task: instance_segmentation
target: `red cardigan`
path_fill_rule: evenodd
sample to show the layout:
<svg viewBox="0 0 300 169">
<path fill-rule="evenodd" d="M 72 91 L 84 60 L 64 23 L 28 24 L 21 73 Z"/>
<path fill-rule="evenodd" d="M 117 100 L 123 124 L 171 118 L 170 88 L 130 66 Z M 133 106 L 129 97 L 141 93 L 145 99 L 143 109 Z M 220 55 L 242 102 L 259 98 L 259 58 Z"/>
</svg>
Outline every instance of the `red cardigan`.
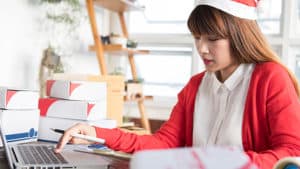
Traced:
<svg viewBox="0 0 300 169">
<path fill-rule="evenodd" d="M 279 159 L 286 156 L 300 156 L 300 104 L 293 85 L 286 70 L 281 66 L 275 63 L 269 62 L 257 64 L 252 75 L 246 101 L 243 120 L 242 131 L 242 140 L 245 153 L 247 153 L 251 160 L 261 168 L 268 169 L 272 168 L 275 162 Z M 110 129 L 96 128 L 97 136 L 105 139 L 107 145 L 113 149 L 129 152 L 145 149 L 172 148 L 177 147 L 192 146 L 193 120 L 195 97 L 200 84 L 205 72 L 194 76 L 178 95 L 178 101 L 173 109 L 169 120 L 163 124 L 161 128 L 153 135 L 145 135 L 141 136 L 129 133 L 125 133 L 118 129 Z"/>
</svg>

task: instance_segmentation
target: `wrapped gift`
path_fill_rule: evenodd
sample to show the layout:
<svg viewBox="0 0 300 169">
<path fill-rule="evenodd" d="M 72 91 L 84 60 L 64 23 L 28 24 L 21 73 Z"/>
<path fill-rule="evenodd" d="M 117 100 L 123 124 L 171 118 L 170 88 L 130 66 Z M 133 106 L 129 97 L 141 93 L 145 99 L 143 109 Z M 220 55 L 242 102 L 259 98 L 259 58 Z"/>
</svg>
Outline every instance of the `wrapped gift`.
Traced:
<svg viewBox="0 0 300 169">
<path fill-rule="evenodd" d="M 227 169 L 257 169 L 256 165 L 254 165 L 246 154 L 241 150 L 229 147 L 209 147 L 205 148 L 181 148 L 158 150 L 150 150 L 140 151 L 134 154 L 130 162 L 130 169 L 139 169 L 141 168 L 146 169 L 164 169 L 168 168 L 173 169 L 220 169 L 218 168 Z"/>
</svg>

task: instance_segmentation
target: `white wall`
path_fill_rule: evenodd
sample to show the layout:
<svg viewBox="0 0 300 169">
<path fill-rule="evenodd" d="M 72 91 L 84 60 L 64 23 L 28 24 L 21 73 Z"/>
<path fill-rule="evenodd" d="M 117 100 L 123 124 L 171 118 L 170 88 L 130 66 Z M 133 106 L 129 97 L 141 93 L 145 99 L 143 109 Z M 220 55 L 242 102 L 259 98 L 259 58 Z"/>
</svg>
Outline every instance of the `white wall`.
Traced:
<svg viewBox="0 0 300 169">
<path fill-rule="evenodd" d="M 0 29 L 0 86 L 9 86 L 33 89 L 39 89 L 38 74 L 40 62 L 42 55 L 44 49 L 48 47 L 49 35 L 42 30 L 43 25 L 38 21 L 41 15 L 45 14 L 45 12 L 36 6 L 30 5 L 28 4 L 28 0 L 11 0 L 1 2 L 0 9 L 0 20 L 1 24 Z M 85 23 L 79 30 L 78 36 L 74 46 L 74 50 L 71 56 L 62 56 L 62 60 L 65 65 L 66 72 L 88 74 L 99 74 L 98 63 L 94 52 L 88 52 L 88 45 L 93 43 L 91 30 L 88 19 L 86 19 Z"/>
<path fill-rule="evenodd" d="M 43 45 L 38 43 L 38 36 L 35 31 L 35 28 L 33 22 L 33 12 L 23 1 L 15 0 L 1 2 L 0 11 L 0 20 L 1 24 L 0 29 L 0 86 L 12 86 L 28 88 L 37 88 L 37 73 L 39 62 L 41 55 L 40 51 Z"/>
<path fill-rule="evenodd" d="M 1 23 L 0 30 L 0 86 L 8 86 L 33 89 L 39 90 L 38 74 L 40 62 L 42 55 L 43 49 L 47 48 L 48 44 L 46 35 L 39 30 L 40 25 L 36 21 L 36 17 L 41 15 L 41 11 L 27 4 L 27 0 L 12 0 L 1 2 L 0 11 L 0 19 Z M 88 21 L 81 27 L 79 35 L 79 44 L 76 44 L 76 49 L 71 57 L 63 57 L 63 61 L 68 73 L 93 74 L 99 74 L 99 68 L 95 52 L 87 52 L 88 45 L 93 43 L 92 35 Z M 170 107 L 156 108 L 154 102 L 150 100 L 149 104 L 146 102 L 146 112 L 149 114 L 150 118 L 167 119 L 171 108 Z M 109 24 L 109 13 L 105 10 L 104 17 L 98 16 L 97 21 L 99 29 L 103 31 L 103 33 L 108 35 L 110 27 L 116 26 Z M 126 104 L 124 114 L 135 117 L 139 117 L 139 113 L 137 109 L 137 105 L 135 103 L 131 104 Z M 80 49 L 81 53 L 77 53 Z M 104 21 L 108 24 L 103 24 Z M 116 24 L 119 28 L 119 23 Z M 107 60 L 110 63 L 109 57 Z M 101 15 L 101 10 L 99 14 Z"/>
</svg>

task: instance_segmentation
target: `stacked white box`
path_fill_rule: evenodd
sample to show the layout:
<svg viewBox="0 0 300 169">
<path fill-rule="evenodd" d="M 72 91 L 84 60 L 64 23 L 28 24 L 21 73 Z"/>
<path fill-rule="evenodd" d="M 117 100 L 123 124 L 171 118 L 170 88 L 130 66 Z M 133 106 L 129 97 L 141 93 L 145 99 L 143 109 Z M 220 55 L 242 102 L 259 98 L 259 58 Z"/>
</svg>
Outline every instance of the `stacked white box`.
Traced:
<svg viewBox="0 0 300 169">
<path fill-rule="evenodd" d="M 105 82 L 98 82 L 78 81 L 58 80 L 48 80 L 46 86 L 46 90 L 47 96 L 49 96 L 55 98 L 65 99 L 72 100 L 77 100 L 96 101 L 106 101 L 107 94 L 107 87 Z"/>
<path fill-rule="evenodd" d="M 37 109 L 38 105 L 38 104 L 37 100 L 39 99 L 39 95 L 37 91 L 33 91 L 24 89 L 16 89 L 4 87 L 0 87 L 0 109 L 11 109 L 15 110 L 22 109 L 20 110 L 28 109 L 32 110 L 33 109 Z"/>
<path fill-rule="evenodd" d="M 115 128 L 117 124 L 116 125 L 116 120 L 111 120 L 107 119 L 94 121 L 89 121 L 70 119 L 60 118 L 48 117 L 42 116 L 40 117 L 39 136 L 38 135 L 39 139 L 40 140 L 44 141 L 57 142 L 61 136 L 61 134 L 54 132 L 50 129 L 53 128 L 61 129 L 65 130 L 78 123 L 84 123 L 92 125 L 99 127 L 106 128 Z"/>
<path fill-rule="evenodd" d="M 65 100 L 50 98 L 42 98 L 39 100 L 40 110 L 41 116 L 53 117 L 70 119 L 87 120 L 93 120 L 91 121 L 106 119 L 106 102 L 96 102 L 80 100 Z"/>
<path fill-rule="evenodd" d="M 117 125 L 115 120 L 107 119 L 107 88 L 105 82 L 72 81 L 66 80 L 47 80 L 47 94 L 50 98 L 41 98 L 39 102 L 39 107 L 41 111 L 40 115 L 39 138 L 41 140 L 48 141 L 57 142 L 61 135 L 53 132 L 51 128 L 63 129 L 67 129 L 77 123 L 83 123 L 94 124 L 97 126 L 105 128 L 115 128 Z"/>
<path fill-rule="evenodd" d="M 6 141 L 8 142 L 25 141 L 23 140 L 33 141 L 37 140 L 38 136 L 39 116 L 39 110 L 5 110 L 1 109 L 0 111 L 0 115 L 2 131 L 5 133 Z"/>
<path fill-rule="evenodd" d="M 0 121 L 1 129 L 5 136 L 6 141 L 10 142 L 27 141 L 36 141 L 38 137 L 39 116 L 38 103 L 39 94 L 38 91 L 35 91 L 23 89 L 19 89 L 3 87 L 0 87 Z"/>
</svg>

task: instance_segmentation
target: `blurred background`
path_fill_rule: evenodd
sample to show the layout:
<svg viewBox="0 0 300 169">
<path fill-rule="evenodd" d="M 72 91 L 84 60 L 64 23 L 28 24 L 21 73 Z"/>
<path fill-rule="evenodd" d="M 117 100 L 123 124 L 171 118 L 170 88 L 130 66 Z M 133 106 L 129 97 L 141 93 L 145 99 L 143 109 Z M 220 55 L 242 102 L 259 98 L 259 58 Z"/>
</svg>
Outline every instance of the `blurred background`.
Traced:
<svg viewBox="0 0 300 169">
<path fill-rule="evenodd" d="M 44 50 L 51 47 L 61 58 L 62 67 L 58 71 L 67 73 L 94 74 L 99 74 L 99 68 L 95 53 L 88 50 L 88 46 L 93 44 L 93 40 L 90 25 L 84 0 L 11 0 L 2 2 L 0 8 L 0 86 L 11 86 L 34 89 L 39 89 L 39 70 Z M 186 21 L 194 5 L 194 0 L 139 0 L 135 2 L 145 6 L 145 10 L 126 13 L 126 20 L 130 38 L 136 40 L 140 49 L 150 50 L 150 56 L 140 55 L 135 56 L 138 74 L 144 81 L 144 94 L 154 96 L 154 100 L 145 103 L 150 118 L 163 120 L 167 119 L 172 107 L 176 101 L 176 95 L 191 76 L 203 70 L 203 66 L 194 47 L 193 39 L 186 26 Z M 294 72 L 300 81 L 300 0 L 262 0 L 260 5 L 258 22 L 262 30 L 266 35 L 273 48 L 287 66 Z M 118 18 L 116 14 L 102 8 L 96 7 L 97 22 L 101 35 L 107 35 L 121 32 Z M 127 57 L 107 57 L 109 73 L 121 73 L 128 79 L 132 78 Z M 125 113 L 130 116 L 139 116 L 136 106 L 126 103 Z"/>
</svg>

